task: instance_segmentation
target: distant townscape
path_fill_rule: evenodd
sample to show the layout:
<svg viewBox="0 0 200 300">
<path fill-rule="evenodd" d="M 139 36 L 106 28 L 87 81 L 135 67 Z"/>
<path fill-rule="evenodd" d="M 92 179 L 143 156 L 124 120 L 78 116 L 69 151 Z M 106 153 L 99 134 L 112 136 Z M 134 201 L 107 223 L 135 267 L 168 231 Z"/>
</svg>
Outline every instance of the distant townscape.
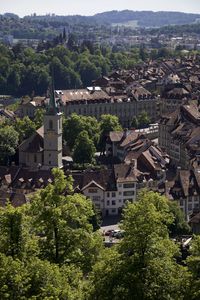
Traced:
<svg viewBox="0 0 200 300">
<path fill-rule="evenodd" d="M 9 13 L 0 16 L 1 35 L 0 56 L 0 243 L 0 299 L 69 299 L 92 300 L 131 299 L 153 300 L 160 299 L 199 299 L 200 223 L 200 21 L 200 15 L 171 12 L 136 12 L 125 10 L 108 12 L 89 17 L 78 16 L 34 15 L 20 18 L 16 15 Z"/>
</svg>

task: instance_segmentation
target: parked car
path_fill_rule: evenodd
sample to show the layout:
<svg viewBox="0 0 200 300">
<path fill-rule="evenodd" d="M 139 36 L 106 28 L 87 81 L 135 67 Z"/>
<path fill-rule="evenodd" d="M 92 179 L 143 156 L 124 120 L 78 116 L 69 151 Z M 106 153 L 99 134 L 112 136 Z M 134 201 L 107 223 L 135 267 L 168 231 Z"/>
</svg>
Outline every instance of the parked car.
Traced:
<svg viewBox="0 0 200 300">
<path fill-rule="evenodd" d="M 111 230 L 107 230 L 105 233 L 106 236 L 112 236 L 112 235 L 114 231 L 113 229 L 109 229 Z"/>
<path fill-rule="evenodd" d="M 122 231 L 124 230 L 120 231 L 115 234 L 115 238 L 120 239 L 124 237 L 124 231 Z"/>
</svg>

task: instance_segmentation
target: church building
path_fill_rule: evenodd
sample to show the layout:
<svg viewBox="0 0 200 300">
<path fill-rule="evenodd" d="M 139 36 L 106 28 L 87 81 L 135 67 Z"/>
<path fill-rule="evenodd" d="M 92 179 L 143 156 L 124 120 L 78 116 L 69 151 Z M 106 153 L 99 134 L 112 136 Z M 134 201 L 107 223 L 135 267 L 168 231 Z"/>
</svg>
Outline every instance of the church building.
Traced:
<svg viewBox="0 0 200 300">
<path fill-rule="evenodd" d="M 51 89 L 51 93 L 49 101 L 46 112 L 44 116 L 44 122 L 43 126 L 36 131 L 33 135 L 21 143 L 19 147 L 19 165 L 28 167 L 33 168 L 37 168 L 50 169 L 54 167 L 62 168 L 62 114 L 59 110 L 59 108 L 55 98 L 55 94 L 53 85 L 52 83 Z"/>
</svg>

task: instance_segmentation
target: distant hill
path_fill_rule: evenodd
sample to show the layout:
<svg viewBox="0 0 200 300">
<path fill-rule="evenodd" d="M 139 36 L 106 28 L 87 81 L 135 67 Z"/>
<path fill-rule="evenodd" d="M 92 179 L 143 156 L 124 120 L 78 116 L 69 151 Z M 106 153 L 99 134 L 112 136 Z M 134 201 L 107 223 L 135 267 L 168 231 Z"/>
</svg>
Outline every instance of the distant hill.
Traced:
<svg viewBox="0 0 200 300">
<path fill-rule="evenodd" d="M 96 20 L 96 21 L 111 24 L 116 23 L 125 23 L 131 21 L 137 21 L 138 26 L 143 27 L 158 27 L 170 25 L 178 25 L 189 24 L 193 23 L 198 19 L 200 18 L 200 14 L 196 14 L 177 12 L 166 12 L 162 11 L 158 12 L 148 11 L 135 11 L 127 10 L 119 11 L 113 10 L 115 11 L 111 11 L 97 14 L 92 17 Z"/>
<path fill-rule="evenodd" d="M 17 39 L 46 39 L 50 40 L 54 38 L 63 31 L 64 27 L 68 33 L 75 32 L 80 39 L 91 39 L 95 40 L 96 36 L 100 36 L 104 38 L 105 36 L 110 34 L 110 25 L 120 26 L 122 25 L 127 27 L 131 30 L 137 27 L 144 28 L 151 28 L 147 30 L 154 30 L 158 28 L 174 25 L 178 26 L 181 28 L 169 28 L 163 29 L 167 32 L 177 31 L 182 32 L 185 30 L 198 33 L 200 18 L 200 14 L 196 14 L 176 12 L 171 12 L 135 11 L 126 10 L 120 11 L 115 11 L 111 11 L 97 14 L 93 16 L 84 16 L 76 15 L 60 16 L 53 14 L 39 16 L 35 14 L 21 18 L 12 13 L 6 13 L 0 16 L 0 39 L 5 36 L 10 35 Z M 191 27 L 182 28 L 180 27 L 187 24 Z"/>
</svg>

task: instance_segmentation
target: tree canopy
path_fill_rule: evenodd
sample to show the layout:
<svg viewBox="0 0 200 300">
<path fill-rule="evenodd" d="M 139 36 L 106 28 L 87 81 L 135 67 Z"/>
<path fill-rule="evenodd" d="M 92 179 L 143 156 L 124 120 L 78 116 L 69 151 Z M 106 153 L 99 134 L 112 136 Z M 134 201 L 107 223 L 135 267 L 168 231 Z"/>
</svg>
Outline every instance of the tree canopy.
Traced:
<svg viewBox="0 0 200 300">
<path fill-rule="evenodd" d="M 18 140 L 19 136 L 17 131 L 15 131 L 13 127 L 8 125 L 7 125 L 0 128 L 0 158 L 3 163 L 7 163 L 10 156 L 13 156 L 15 153 L 16 148 L 18 144 Z"/>
<path fill-rule="evenodd" d="M 182 282 L 183 278 L 187 278 L 185 268 L 176 263 L 175 258 L 178 253 L 178 247 L 169 239 L 168 230 L 168 226 L 173 220 L 173 216 L 170 212 L 168 202 L 166 198 L 156 193 L 144 191 L 140 194 L 136 203 L 129 203 L 124 211 L 124 218 L 121 226 L 125 233 L 124 237 L 120 244 L 116 248 L 105 250 L 101 258 L 94 267 L 93 271 L 90 278 L 91 282 L 90 287 L 90 299 L 178 299 L 183 299 L 184 293 Z"/>
<path fill-rule="evenodd" d="M 107 114 L 109 115 L 102 115 L 100 121 L 100 138 L 99 147 L 102 152 L 106 151 L 105 150 L 106 139 L 109 132 L 112 131 L 122 131 L 122 128 L 119 122 L 119 120 L 117 116 L 111 115 Z"/>
<path fill-rule="evenodd" d="M 93 159 L 94 159 L 95 151 L 96 150 L 93 142 L 89 137 L 87 131 L 82 131 L 78 136 L 75 143 L 73 153 L 73 161 L 76 163 L 82 164 L 87 163 L 92 163 Z"/>
<path fill-rule="evenodd" d="M 69 262 L 80 266 L 85 270 L 89 270 L 100 245 L 100 240 L 98 240 L 98 234 L 93 233 L 93 228 L 89 221 L 94 214 L 91 200 L 87 199 L 83 195 L 79 194 L 72 195 L 72 182 L 71 177 L 66 180 L 62 171 L 58 169 L 53 169 L 53 174 L 55 178 L 54 184 L 48 185 L 45 189 L 40 191 L 32 200 L 31 209 L 33 215 L 34 225 L 37 234 L 42 234 L 42 237 L 39 241 L 39 245 L 41 253 L 40 255 L 43 259 L 45 258 L 52 262 L 62 264 Z M 65 196 L 65 191 L 69 195 Z"/>
</svg>

